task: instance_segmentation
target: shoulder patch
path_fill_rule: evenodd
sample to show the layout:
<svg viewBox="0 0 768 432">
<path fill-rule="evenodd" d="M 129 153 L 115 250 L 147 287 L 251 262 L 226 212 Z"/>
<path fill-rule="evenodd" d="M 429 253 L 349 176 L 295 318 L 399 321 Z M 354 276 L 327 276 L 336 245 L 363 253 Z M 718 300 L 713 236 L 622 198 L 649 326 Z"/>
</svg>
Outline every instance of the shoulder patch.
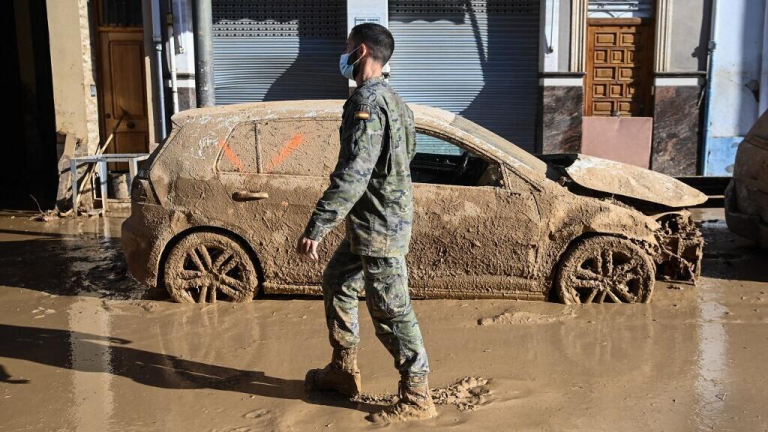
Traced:
<svg viewBox="0 0 768 432">
<path fill-rule="evenodd" d="M 355 107 L 354 116 L 355 120 L 367 120 L 371 117 L 372 107 L 366 104 L 360 104 Z"/>
</svg>

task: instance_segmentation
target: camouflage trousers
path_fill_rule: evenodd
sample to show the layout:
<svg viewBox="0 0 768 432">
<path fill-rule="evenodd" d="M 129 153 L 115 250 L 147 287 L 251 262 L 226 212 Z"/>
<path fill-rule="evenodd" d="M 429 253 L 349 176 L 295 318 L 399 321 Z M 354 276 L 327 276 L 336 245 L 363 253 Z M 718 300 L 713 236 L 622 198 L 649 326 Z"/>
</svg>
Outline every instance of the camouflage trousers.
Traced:
<svg viewBox="0 0 768 432">
<path fill-rule="evenodd" d="M 323 290 L 326 316 L 331 346 L 338 349 L 355 347 L 360 342 L 358 318 L 358 297 L 364 288 L 367 307 L 372 318 L 376 334 L 379 339 L 394 358 L 394 363 L 400 374 L 415 382 L 425 378 L 429 372 L 428 359 L 417 319 L 412 308 L 408 287 L 408 278 L 405 257 L 380 258 L 357 255 L 351 252 L 349 243 L 346 238 L 336 251 L 327 266 L 323 276 Z"/>
</svg>

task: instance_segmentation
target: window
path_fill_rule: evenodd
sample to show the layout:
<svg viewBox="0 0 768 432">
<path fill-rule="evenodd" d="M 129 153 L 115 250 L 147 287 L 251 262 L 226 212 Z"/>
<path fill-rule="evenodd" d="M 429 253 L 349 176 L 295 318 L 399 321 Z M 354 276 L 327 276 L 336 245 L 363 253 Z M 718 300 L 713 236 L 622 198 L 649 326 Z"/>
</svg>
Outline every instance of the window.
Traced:
<svg viewBox="0 0 768 432">
<path fill-rule="evenodd" d="M 417 144 L 416 149 L 417 153 L 422 153 L 438 155 L 455 155 L 457 156 L 462 154 L 463 150 L 457 146 L 446 141 L 421 132 L 417 132 Z"/>
<path fill-rule="evenodd" d="M 465 150 L 453 143 L 421 131 L 417 131 L 416 154 L 410 165 L 413 182 L 422 183 L 473 186 L 500 186 L 501 172 L 498 163 L 483 158 Z"/>
<path fill-rule="evenodd" d="M 339 129 L 340 121 L 308 119 L 308 120 L 273 121 L 260 123 L 258 127 L 259 150 L 261 155 L 261 172 L 267 174 L 277 174 L 327 177 L 333 170 L 337 162 L 339 150 Z"/>
<path fill-rule="evenodd" d="M 234 172 L 253 173 L 257 172 L 256 131 L 254 123 L 241 123 L 234 128 L 225 142 L 219 144 L 221 149 L 217 165 L 218 172 Z"/>
<path fill-rule="evenodd" d="M 142 6 L 142 2 L 138 0 L 102 0 L 98 3 L 99 7 L 99 25 L 106 27 L 142 27 L 143 23 Z"/>
</svg>

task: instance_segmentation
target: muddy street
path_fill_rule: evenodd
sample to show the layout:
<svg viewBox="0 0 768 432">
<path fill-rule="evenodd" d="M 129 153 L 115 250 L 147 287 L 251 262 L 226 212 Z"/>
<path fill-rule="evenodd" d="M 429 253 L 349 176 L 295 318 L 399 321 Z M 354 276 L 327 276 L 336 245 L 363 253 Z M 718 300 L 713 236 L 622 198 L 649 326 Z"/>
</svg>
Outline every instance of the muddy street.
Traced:
<svg viewBox="0 0 768 432">
<path fill-rule="evenodd" d="M 365 306 L 361 304 L 361 359 L 364 393 L 355 403 L 320 395 L 305 396 L 302 383 L 307 369 L 324 366 L 330 355 L 321 300 L 314 298 L 269 297 L 242 304 L 177 304 L 165 299 L 146 299 L 143 288 L 127 274 L 121 248 L 119 218 L 32 222 L 26 213 L 0 214 L 0 430 L 15 431 L 290 431 L 379 429 L 365 420 L 365 415 L 390 401 L 398 380 L 389 355 L 376 339 Z M 575 305 L 505 300 L 414 300 L 433 368 L 430 380 L 440 416 L 427 422 L 388 426 L 389 430 L 422 430 L 426 425 L 455 430 L 649 431 L 768 431 L 768 389 L 764 362 L 768 355 L 768 252 L 759 250 L 727 231 L 721 211 L 711 210 L 695 213 L 707 241 L 699 286 L 657 282 L 652 303 L 633 305 Z"/>
</svg>

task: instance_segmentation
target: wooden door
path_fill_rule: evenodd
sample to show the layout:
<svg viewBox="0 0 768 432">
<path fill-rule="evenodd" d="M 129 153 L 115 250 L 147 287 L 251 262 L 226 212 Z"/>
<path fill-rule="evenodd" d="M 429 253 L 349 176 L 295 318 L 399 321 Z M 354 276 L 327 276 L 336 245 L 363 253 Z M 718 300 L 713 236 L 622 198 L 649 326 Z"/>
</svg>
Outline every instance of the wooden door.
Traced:
<svg viewBox="0 0 768 432">
<path fill-rule="evenodd" d="M 123 120 L 116 131 L 114 139 L 106 151 L 110 153 L 148 153 L 148 129 L 149 125 L 146 95 L 146 81 L 144 65 L 143 32 L 125 32 L 109 31 L 100 33 L 101 68 L 102 72 L 101 78 L 103 103 L 101 115 L 103 119 L 103 136 L 105 140 L 112 132 L 124 114 Z"/>
<path fill-rule="evenodd" d="M 588 21 L 587 38 L 587 62 L 585 116 L 633 116 L 648 117 L 652 116 L 652 99 L 651 94 L 653 63 L 653 27 L 649 21 L 637 19 L 592 19 Z"/>
<path fill-rule="evenodd" d="M 144 36 L 141 18 L 141 2 L 137 0 L 99 0 L 99 48 L 100 88 L 101 101 L 100 108 L 101 134 L 103 141 L 115 130 L 115 137 L 105 152 L 109 153 L 145 153 L 149 151 L 149 124 L 147 100 L 147 80 L 145 68 Z M 127 164 L 110 164 L 110 170 L 127 171 Z M 124 116 L 119 128 L 115 129 L 122 115 Z"/>
</svg>

